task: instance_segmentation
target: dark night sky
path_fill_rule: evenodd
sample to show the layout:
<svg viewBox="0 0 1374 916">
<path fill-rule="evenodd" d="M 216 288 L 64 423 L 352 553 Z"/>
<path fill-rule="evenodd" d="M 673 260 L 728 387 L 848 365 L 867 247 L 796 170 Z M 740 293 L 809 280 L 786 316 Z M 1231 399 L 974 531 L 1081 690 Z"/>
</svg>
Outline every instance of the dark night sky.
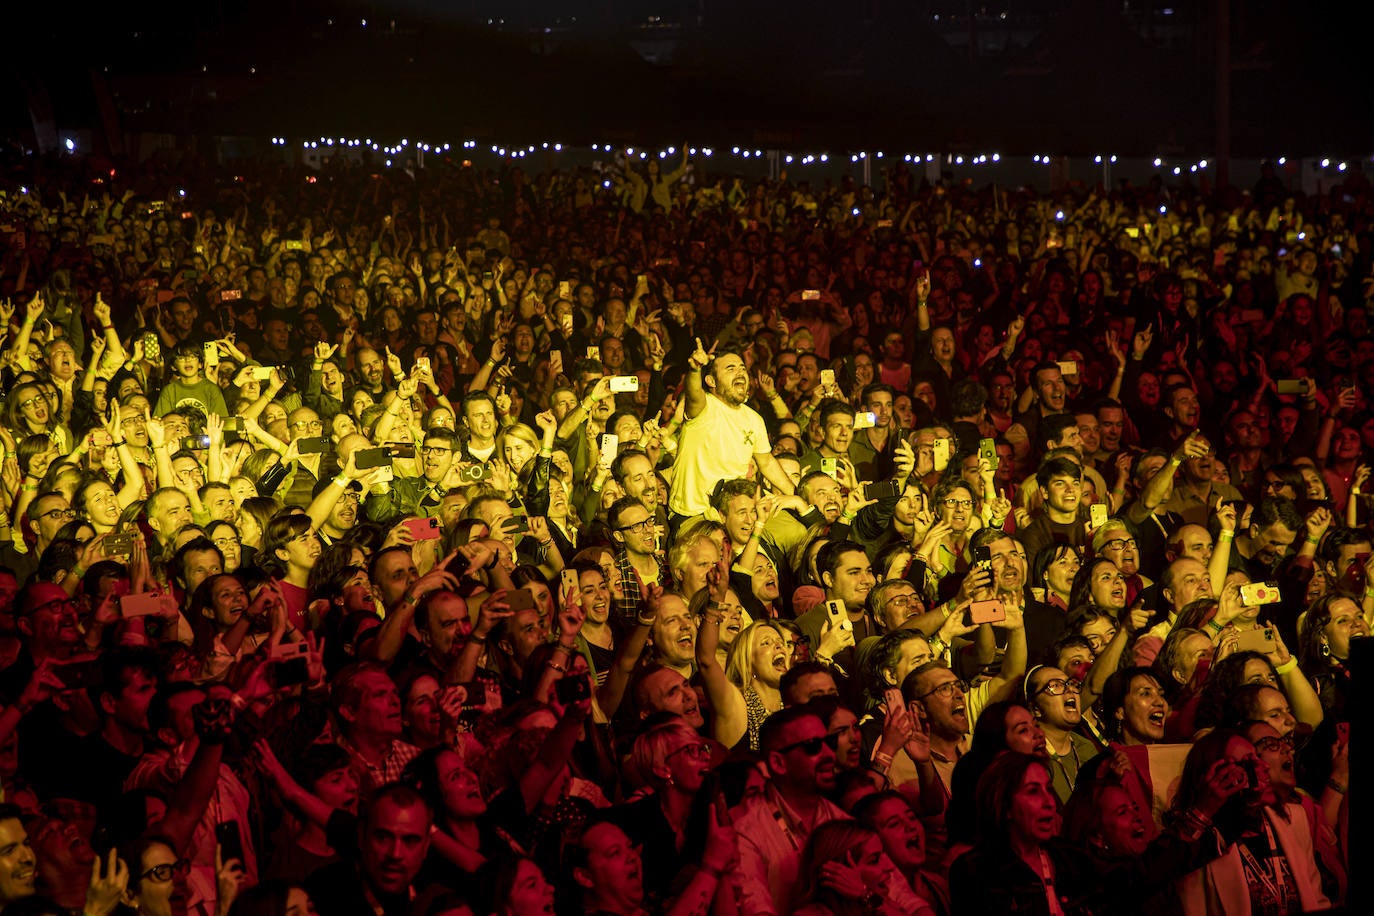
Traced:
<svg viewBox="0 0 1374 916">
<path fill-rule="evenodd" d="M 104 69 L 128 114 L 123 128 L 273 134 L 293 128 L 360 129 L 382 121 L 468 130 L 509 131 L 531 121 L 562 119 L 564 129 L 674 140 L 682 127 L 719 128 L 721 136 L 758 128 L 806 140 L 873 142 L 915 136 L 950 147 L 993 143 L 1004 149 L 1086 149 L 1106 138 L 1147 151 L 1168 146 L 1207 152 L 1211 146 L 1214 0 L 1171 0 L 1169 18 L 1134 0 L 1130 20 L 1105 0 L 993 0 L 978 26 L 983 43 L 1016 38 L 1022 45 L 969 60 L 961 22 L 949 22 L 966 4 L 925 0 L 373 0 L 343 3 L 320 0 L 194 4 L 156 0 L 151 3 L 89 8 L 76 17 L 63 4 L 27 4 L 6 13 L 14 32 L 28 39 L 11 45 L 11 69 L 49 92 L 60 124 L 91 122 L 98 111 L 88 68 Z M 1374 113 L 1364 61 L 1369 9 L 1319 0 L 1230 0 L 1233 20 L 1233 119 L 1237 150 L 1318 147 L 1356 155 L 1374 149 Z M 0 131 L 24 131 L 29 120 L 25 95 L 13 79 L 0 84 Z M 643 25 L 651 14 L 687 24 L 669 45 Z M 674 53 L 667 66 L 645 62 L 645 51 Z M 503 30 L 484 23 L 498 14 L 508 20 Z M 181 119 L 158 124 L 159 111 Z M 542 28 L 563 25 L 547 40 Z"/>
</svg>

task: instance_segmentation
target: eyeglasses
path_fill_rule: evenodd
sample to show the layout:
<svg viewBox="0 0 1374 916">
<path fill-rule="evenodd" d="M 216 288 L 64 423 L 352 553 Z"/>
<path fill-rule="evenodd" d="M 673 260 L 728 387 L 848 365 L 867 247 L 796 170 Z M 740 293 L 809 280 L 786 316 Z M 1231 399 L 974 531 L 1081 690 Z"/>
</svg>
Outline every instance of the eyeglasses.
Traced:
<svg viewBox="0 0 1374 916">
<path fill-rule="evenodd" d="M 629 531 L 638 530 L 641 532 L 651 530 L 655 522 L 651 516 L 639 522 L 619 527 L 615 530 L 622 533 Z"/>
<path fill-rule="evenodd" d="M 951 699 L 955 691 L 962 695 L 968 691 L 969 686 L 964 680 L 954 680 L 948 681 L 917 697 L 918 700 L 923 700 L 932 696 L 937 696 L 943 699 Z"/>
<path fill-rule="evenodd" d="M 175 876 L 183 877 L 189 873 L 191 864 L 190 859 L 180 859 L 174 863 L 170 863 L 154 866 L 140 875 L 140 879 L 150 879 L 157 882 L 168 882 Z"/>
<path fill-rule="evenodd" d="M 1118 538 L 1104 542 L 1102 546 L 1103 550 L 1120 550 L 1128 547 L 1133 548 L 1137 547 L 1137 541 L 1133 538 Z"/>
<path fill-rule="evenodd" d="M 973 501 L 969 499 L 963 499 L 947 498 L 942 501 L 942 505 L 947 508 L 956 509 L 971 509 L 973 505 Z"/>
<path fill-rule="evenodd" d="M 36 395 L 18 403 L 19 408 L 26 410 L 32 407 L 37 403 L 45 398 L 41 395 Z"/>
<path fill-rule="evenodd" d="M 889 606 L 897 608 L 907 608 L 919 602 L 915 595 L 903 594 L 891 598 L 885 603 Z"/>
<path fill-rule="evenodd" d="M 778 750 L 784 754 L 799 749 L 805 754 L 812 757 L 817 756 L 821 753 L 823 747 L 828 747 L 833 751 L 838 748 L 840 735 L 835 733 L 808 739 L 784 746 Z"/>
<path fill-rule="evenodd" d="M 424 445 L 421 450 L 423 456 L 434 456 L 446 454 L 452 452 L 452 448 L 446 446 L 430 445 Z"/>
<path fill-rule="evenodd" d="M 297 421 L 291 424 L 295 428 L 301 429 L 322 430 L 323 426 L 322 421 L 318 420 L 303 420 Z"/>
<path fill-rule="evenodd" d="M 216 538 L 211 541 L 222 550 L 230 547 L 237 546 L 241 543 L 239 537 L 227 536 L 226 537 Z"/>
<path fill-rule="evenodd" d="M 705 742 L 698 742 L 685 745 L 667 754 L 664 759 L 668 760 L 679 754 L 686 754 L 691 757 L 698 760 L 705 760 L 710 758 L 712 754 L 712 746 Z"/>
<path fill-rule="evenodd" d="M 71 600 L 58 600 L 43 604 L 33 608 L 31 614 L 35 615 L 46 612 L 60 614 L 69 613 L 76 613 L 77 609 L 77 604 Z"/>
<path fill-rule="evenodd" d="M 77 514 L 76 510 L 69 508 L 56 508 L 40 514 L 38 517 L 53 520 L 61 518 L 69 520 L 75 518 Z"/>
<path fill-rule="evenodd" d="M 1257 739 L 1253 743 L 1257 751 L 1261 753 L 1287 752 L 1292 753 L 1295 747 L 1295 742 L 1292 735 L 1284 736 L 1264 737 Z"/>
<path fill-rule="evenodd" d="M 1068 692 L 1079 693 L 1081 689 L 1081 681 L 1074 679 L 1068 680 L 1060 678 L 1056 678 L 1048 681 L 1035 691 L 1033 695 L 1048 694 L 1052 696 L 1061 696 Z"/>
</svg>

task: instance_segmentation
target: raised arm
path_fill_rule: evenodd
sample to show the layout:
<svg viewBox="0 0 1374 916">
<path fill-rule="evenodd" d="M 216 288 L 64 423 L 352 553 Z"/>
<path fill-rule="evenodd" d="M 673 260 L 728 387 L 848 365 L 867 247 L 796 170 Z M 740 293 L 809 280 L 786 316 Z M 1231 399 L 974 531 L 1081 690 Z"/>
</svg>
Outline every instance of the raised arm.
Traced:
<svg viewBox="0 0 1374 916">
<path fill-rule="evenodd" d="M 715 717 L 713 728 L 715 739 L 732 748 L 748 731 L 747 711 L 743 695 L 738 687 L 729 681 L 717 657 L 721 627 L 724 621 L 723 602 L 729 591 L 728 559 L 723 558 L 708 574 L 708 588 L 711 596 L 701 617 L 696 642 L 696 655 L 698 667 Z"/>
<path fill-rule="evenodd" d="M 702 369 L 710 360 L 715 349 L 714 344 L 710 352 L 705 350 L 700 338 L 695 338 L 695 348 L 688 358 L 688 369 L 685 380 L 685 411 L 688 419 L 694 418 L 705 408 L 707 394 L 702 383 Z"/>
</svg>

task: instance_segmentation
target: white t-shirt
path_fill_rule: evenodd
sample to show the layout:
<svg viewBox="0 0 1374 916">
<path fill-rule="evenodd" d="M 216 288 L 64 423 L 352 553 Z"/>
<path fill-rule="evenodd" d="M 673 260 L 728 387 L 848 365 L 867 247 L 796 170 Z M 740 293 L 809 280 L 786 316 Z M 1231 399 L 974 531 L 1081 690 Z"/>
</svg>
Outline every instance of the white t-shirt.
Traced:
<svg viewBox="0 0 1374 916">
<path fill-rule="evenodd" d="M 718 481 L 745 477 L 752 456 L 771 450 L 764 420 L 756 411 L 746 405 L 731 407 L 709 392 L 705 397 L 706 405 L 699 414 L 685 421 L 680 438 L 668 507 L 677 514 L 690 517 L 702 514 L 708 506 L 710 493 Z"/>
</svg>

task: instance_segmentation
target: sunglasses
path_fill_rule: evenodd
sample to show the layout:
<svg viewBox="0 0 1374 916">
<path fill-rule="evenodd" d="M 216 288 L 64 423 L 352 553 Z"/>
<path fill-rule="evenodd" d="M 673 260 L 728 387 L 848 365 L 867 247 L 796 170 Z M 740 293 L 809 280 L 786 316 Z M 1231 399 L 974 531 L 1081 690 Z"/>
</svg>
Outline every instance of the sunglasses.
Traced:
<svg viewBox="0 0 1374 916">
<path fill-rule="evenodd" d="M 823 747 L 828 747 L 833 751 L 837 750 L 840 737 L 840 733 L 833 733 L 812 738 L 790 744 L 779 749 L 784 754 L 799 749 L 805 754 L 812 757 L 817 756 L 821 753 Z"/>
</svg>

